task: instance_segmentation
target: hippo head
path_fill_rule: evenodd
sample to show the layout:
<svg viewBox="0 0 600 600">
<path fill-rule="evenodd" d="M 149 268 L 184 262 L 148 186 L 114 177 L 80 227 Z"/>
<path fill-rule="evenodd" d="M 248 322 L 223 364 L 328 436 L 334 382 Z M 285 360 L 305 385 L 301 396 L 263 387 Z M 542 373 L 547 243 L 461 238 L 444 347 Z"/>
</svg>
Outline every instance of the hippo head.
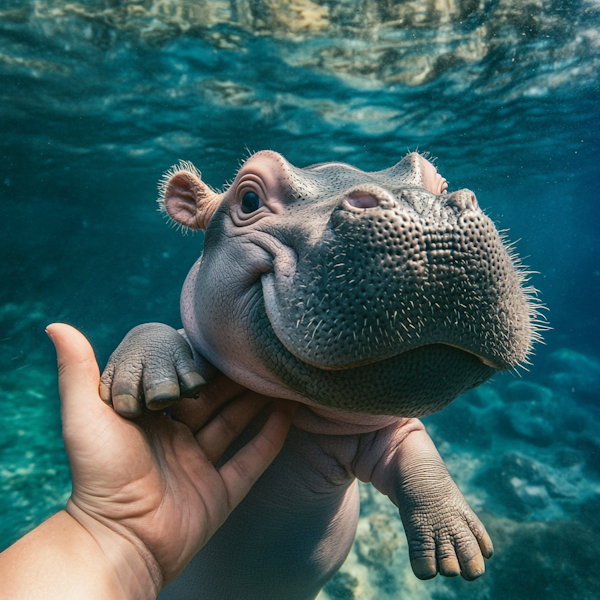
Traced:
<svg viewBox="0 0 600 600">
<path fill-rule="evenodd" d="M 537 337 L 532 289 L 523 288 L 524 277 L 490 219 L 479 209 L 474 193 L 466 189 L 447 194 L 447 184 L 428 160 L 412 152 L 392 168 L 370 173 L 340 162 L 322 163 L 299 169 L 274 152 L 265 151 L 250 156 L 226 191 L 218 194 L 205 185 L 191 163 L 182 163 L 168 173 L 162 185 L 163 207 L 171 218 L 185 227 L 206 230 L 203 254 L 189 274 L 181 297 L 182 316 L 187 336 L 199 352 L 227 375 L 258 392 L 347 412 L 421 417 L 441 409 L 459 395 L 485 381 L 499 370 L 510 369 L 524 361 Z"/>
</svg>

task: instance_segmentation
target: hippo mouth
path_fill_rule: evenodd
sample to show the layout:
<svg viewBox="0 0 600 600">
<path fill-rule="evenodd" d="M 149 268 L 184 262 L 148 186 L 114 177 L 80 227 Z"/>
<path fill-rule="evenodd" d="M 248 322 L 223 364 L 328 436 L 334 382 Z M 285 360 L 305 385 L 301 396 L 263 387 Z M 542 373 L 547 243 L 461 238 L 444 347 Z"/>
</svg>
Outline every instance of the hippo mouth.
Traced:
<svg viewBox="0 0 600 600">
<path fill-rule="evenodd" d="M 490 359 L 480 355 L 470 350 L 457 345 L 441 342 L 431 344 L 427 344 L 421 347 L 431 346 L 429 345 L 445 346 L 455 348 L 465 353 L 473 356 L 477 358 L 480 362 L 489 367 L 494 369 L 499 370 L 505 369 L 505 367 Z"/>
<path fill-rule="evenodd" d="M 376 415 L 390 415 L 419 418 L 441 410 L 459 395 L 479 385 L 497 373 L 500 368 L 475 353 L 443 342 L 433 342 L 387 354 L 375 355 L 363 360 L 331 365 L 306 360 L 304 356 L 281 330 L 273 310 L 273 299 L 269 276 L 262 275 L 263 302 L 257 302 L 257 320 L 261 320 L 260 341 L 256 346 L 257 353 L 272 375 L 288 390 L 293 390 L 291 398 L 345 412 Z"/>
<path fill-rule="evenodd" d="M 452 348 L 477 359 L 484 365 L 495 370 L 501 370 L 509 367 L 491 357 L 485 356 L 470 348 L 457 344 L 440 340 L 424 341 L 420 343 L 416 342 L 409 347 L 395 348 L 388 348 L 386 352 L 377 352 L 360 360 L 352 360 L 345 362 L 328 363 L 321 361 L 313 360 L 295 344 L 288 332 L 288 328 L 281 326 L 282 312 L 278 302 L 275 279 L 275 274 L 272 270 L 261 277 L 265 311 L 273 332 L 281 344 L 298 360 L 308 365 L 326 371 L 344 371 L 406 356 L 418 349 L 432 347 L 440 349 L 447 348 Z"/>
</svg>

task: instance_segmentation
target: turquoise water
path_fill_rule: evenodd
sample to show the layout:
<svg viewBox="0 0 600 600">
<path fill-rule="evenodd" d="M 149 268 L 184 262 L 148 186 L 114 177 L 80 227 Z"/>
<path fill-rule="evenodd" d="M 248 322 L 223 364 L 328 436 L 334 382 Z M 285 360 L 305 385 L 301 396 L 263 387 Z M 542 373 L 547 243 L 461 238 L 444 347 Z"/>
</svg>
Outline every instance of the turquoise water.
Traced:
<svg viewBox="0 0 600 600">
<path fill-rule="evenodd" d="M 432 153 L 452 189 L 470 188 L 501 228 L 506 228 L 533 275 L 552 324 L 529 372 L 502 375 L 425 421 L 450 470 L 491 533 L 497 549 L 485 576 L 473 584 L 457 580 L 418 581 L 410 574 L 405 543 L 394 507 L 365 486 L 362 518 L 354 550 L 339 575 L 324 590 L 322 598 L 600 599 L 597 559 L 600 548 L 600 268 L 599 263 L 600 3 L 591 1 L 520 2 L 509 0 L 435 2 L 270 0 L 205 2 L 100 0 L 83 2 L 5 0 L 0 7 L 0 255 L 0 547 L 5 546 L 63 505 L 69 493 L 69 471 L 61 440 L 53 349 L 44 334 L 44 326 L 56 320 L 71 323 L 90 337 L 102 364 L 128 329 L 141 322 L 159 321 L 179 326 L 178 298 L 183 279 L 202 249 L 202 236 L 182 236 L 155 211 L 156 181 L 178 159 L 192 160 L 216 188 L 231 179 L 247 152 L 273 148 L 299 166 L 335 159 L 375 171 L 397 162 L 409 148 Z"/>
</svg>

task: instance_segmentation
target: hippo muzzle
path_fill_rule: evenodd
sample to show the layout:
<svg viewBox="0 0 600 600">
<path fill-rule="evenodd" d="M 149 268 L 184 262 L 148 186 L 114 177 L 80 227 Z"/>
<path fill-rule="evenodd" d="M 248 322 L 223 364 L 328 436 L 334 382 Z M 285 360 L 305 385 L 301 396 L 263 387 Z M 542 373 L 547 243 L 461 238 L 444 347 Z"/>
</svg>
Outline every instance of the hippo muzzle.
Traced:
<svg viewBox="0 0 600 600">
<path fill-rule="evenodd" d="M 483 382 L 500 370 L 513 368 L 525 360 L 537 336 L 531 290 L 524 287 L 524 277 L 491 220 L 482 212 L 473 193 L 467 189 L 447 194 L 445 181 L 430 163 L 414 152 L 393 167 L 379 172 L 365 172 L 344 163 L 326 163 L 298 169 L 274 152 L 260 152 L 245 162 L 231 187 L 222 194 L 214 194 L 187 164 L 171 173 L 164 189 L 165 207 L 170 216 L 186 226 L 207 227 L 203 259 L 189 275 L 182 298 L 184 325 L 205 357 L 240 383 L 274 394 L 348 412 L 419 417 L 441 409 L 459 395 Z M 232 339 L 239 350 L 233 362 L 231 358 Z"/>
</svg>

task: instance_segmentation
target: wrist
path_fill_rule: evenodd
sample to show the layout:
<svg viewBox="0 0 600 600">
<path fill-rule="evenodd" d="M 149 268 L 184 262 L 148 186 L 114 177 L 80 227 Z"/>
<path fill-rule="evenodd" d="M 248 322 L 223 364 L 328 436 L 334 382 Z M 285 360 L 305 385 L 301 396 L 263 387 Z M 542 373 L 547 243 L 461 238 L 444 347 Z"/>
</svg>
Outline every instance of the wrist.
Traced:
<svg viewBox="0 0 600 600">
<path fill-rule="evenodd" d="M 67 504 L 66 511 L 93 539 L 106 559 L 107 566 L 111 571 L 110 575 L 118 586 L 123 590 L 123 598 L 130 600 L 147 600 L 151 598 L 156 598 L 162 587 L 164 578 L 161 569 L 153 555 L 144 543 L 128 528 L 112 521 L 91 516 L 69 499 Z"/>
</svg>

